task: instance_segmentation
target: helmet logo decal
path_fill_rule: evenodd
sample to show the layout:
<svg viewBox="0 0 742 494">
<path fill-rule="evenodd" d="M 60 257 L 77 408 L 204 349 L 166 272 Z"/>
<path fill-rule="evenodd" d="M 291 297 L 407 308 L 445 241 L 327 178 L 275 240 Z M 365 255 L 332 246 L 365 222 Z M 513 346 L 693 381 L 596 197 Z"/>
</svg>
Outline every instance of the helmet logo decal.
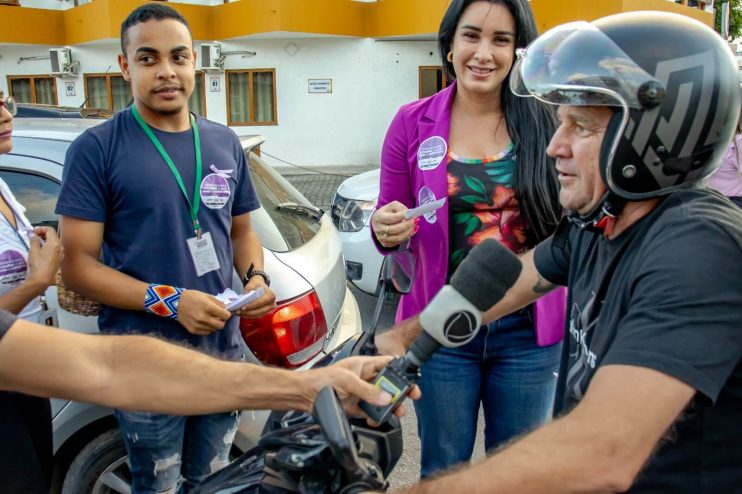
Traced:
<svg viewBox="0 0 742 494">
<path fill-rule="evenodd" d="M 654 76 L 667 89 L 667 94 L 676 96 L 665 98 L 664 104 L 657 108 L 640 112 L 631 112 L 631 117 L 625 135 L 638 155 L 662 188 L 673 185 L 683 178 L 681 171 L 664 166 L 660 156 L 665 149 L 671 151 L 671 156 L 688 157 L 699 151 L 699 146 L 705 145 L 701 140 L 701 134 L 711 108 L 714 82 L 717 75 L 716 66 L 717 62 L 714 52 L 709 50 L 705 52 L 661 62 L 657 64 Z M 678 152 L 673 152 L 677 146 L 683 146 Z"/>
</svg>

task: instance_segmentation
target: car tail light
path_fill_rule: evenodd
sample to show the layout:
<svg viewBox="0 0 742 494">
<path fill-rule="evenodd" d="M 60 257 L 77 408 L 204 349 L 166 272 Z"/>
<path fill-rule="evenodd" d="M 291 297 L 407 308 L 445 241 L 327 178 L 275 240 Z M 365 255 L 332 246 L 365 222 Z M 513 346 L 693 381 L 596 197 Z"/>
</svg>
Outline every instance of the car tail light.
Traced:
<svg viewBox="0 0 742 494">
<path fill-rule="evenodd" d="M 296 368 L 307 362 L 321 351 L 328 329 L 326 320 L 317 293 L 313 290 L 295 298 L 280 303 L 273 311 L 258 319 L 240 318 L 240 329 L 244 340 L 256 357 L 265 364 L 289 368 Z"/>
</svg>

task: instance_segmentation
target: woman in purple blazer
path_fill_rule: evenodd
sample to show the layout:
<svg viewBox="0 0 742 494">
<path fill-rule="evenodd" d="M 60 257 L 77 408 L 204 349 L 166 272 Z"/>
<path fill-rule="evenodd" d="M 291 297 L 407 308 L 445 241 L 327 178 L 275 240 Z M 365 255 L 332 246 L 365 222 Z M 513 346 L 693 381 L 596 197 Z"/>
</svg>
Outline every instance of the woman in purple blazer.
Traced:
<svg viewBox="0 0 742 494">
<path fill-rule="evenodd" d="M 556 124 L 550 111 L 532 98 L 517 98 L 506 88 L 516 48 L 525 47 L 537 34 L 532 13 L 526 0 L 452 0 L 439 29 L 439 45 L 444 66 L 454 83 L 436 95 L 402 106 L 390 126 L 382 150 L 379 205 L 372 218 L 373 238 L 382 252 L 409 247 L 416 259 L 416 273 L 411 293 L 400 298 L 397 321 L 417 315 L 446 282 L 472 247 L 486 238 L 494 238 L 520 254 L 551 234 L 561 216 L 555 168 L 545 151 Z M 421 443 L 421 476 L 426 476 L 453 464 L 471 459 L 480 403 L 485 411 L 485 448 L 492 448 L 547 421 L 551 414 L 563 328 L 564 304 L 561 293 L 546 303 L 557 306 L 551 314 L 530 307 L 484 326 L 473 341 L 458 349 L 440 349 L 425 365 L 421 382 L 422 398 L 416 403 Z M 381 351 L 396 352 L 411 339 L 400 330 L 381 335 L 377 340 Z M 445 198 L 444 206 L 417 219 L 404 220 L 404 210 Z M 534 317 L 543 331 L 534 332 Z"/>
</svg>

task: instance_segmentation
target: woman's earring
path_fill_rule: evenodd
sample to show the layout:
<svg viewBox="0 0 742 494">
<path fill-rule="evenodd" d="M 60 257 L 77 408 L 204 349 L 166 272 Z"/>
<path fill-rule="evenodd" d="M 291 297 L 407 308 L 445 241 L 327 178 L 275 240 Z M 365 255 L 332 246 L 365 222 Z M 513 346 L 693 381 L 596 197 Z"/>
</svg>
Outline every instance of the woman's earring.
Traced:
<svg viewBox="0 0 742 494">
<path fill-rule="evenodd" d="M 453 59 L 453 52 L 451 51 L 449 51 L 446 57 L 447 61 L 450 63 L 452 63 Z"/>
</svg>

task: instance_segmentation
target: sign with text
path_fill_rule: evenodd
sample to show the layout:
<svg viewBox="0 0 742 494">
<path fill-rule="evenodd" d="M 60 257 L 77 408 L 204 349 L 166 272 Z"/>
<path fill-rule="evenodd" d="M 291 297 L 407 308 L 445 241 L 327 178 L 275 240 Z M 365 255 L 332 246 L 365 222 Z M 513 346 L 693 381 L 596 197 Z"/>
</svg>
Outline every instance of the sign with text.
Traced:
<svg viewBox="0 0 742 494">
<path fill-rule="evenodd" d="M 308 79 L 308 93 L 332 93 L 332 79 Z"/>
<path fill-rule="evenodd" d="M 220 92 L 220 78 L 218 77 L 210 77 L 210 91 L 213 92 Z"/>
<path fill-rule="evenodd" d="M 75 82 L 65 82 L 65 95 L 68 96 L 75 96 L 76 94 Z"/>
</svg>

